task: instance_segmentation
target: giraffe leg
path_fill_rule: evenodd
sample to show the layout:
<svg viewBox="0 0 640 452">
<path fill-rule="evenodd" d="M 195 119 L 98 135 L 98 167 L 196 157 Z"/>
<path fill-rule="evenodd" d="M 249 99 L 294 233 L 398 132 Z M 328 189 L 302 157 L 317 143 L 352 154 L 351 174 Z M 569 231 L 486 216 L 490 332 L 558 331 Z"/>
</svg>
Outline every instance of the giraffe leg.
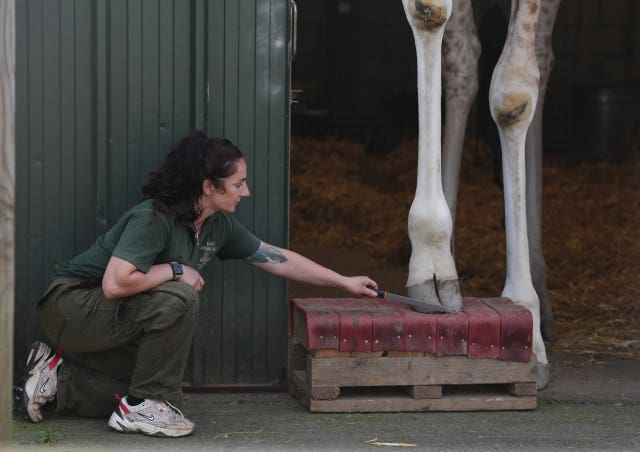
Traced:
<svg viewBox="0 0 640 452">
<path fill-rule="evenodd" d="M 416 193 L 409 214 L 408 228 L 412 247 L 407 285 L 409 296 L 435 303 L 439 303 L 454 311 L 460 310 L 462 306 L 458 278 L 450 248 L 452 229 L 451 214 L 443 194 L 441 176 L 441 116 L 440 105 L 442 92 L 441 85 L 441 52 L 444 27 L 451 14 L 451 0 L 402 0 L 408 22 L 412 29 L 416 46 L 418 77 L 419 128 L 418 171 Z"/>
<path fill-rule="evenodd" d="M 547 84 L 554 62 L 554 57 L 551 45 L 552 33 L 559 6 L 561 0 L 542 0 L 536 36 L 536 54 L 540 75 L 538 101 L 533 121 L 528 131 L 526 143 L 527 193 L 527 220 L 529 239 L 531 269 L 533 284 L 540 300 L 541 332 L 544 339 L 551 341 L 555 339 L 553 313 L 547 295 L 547 268 L 543 253 L 541 239 L 542 199 L 542 140 L 543 108 Z"/>
<path fill-rule="evenodd" d="M 470 0 L 456 0 L 453 4 L 451 17 L 445 28 L 443 47 L 443 83 L 445 94 L 445 117 L 442 153 L 442 181 L 445 198 L 451 212 L 452 220 L 455 229 L 455 222 L 460 170 L 466 125 L 470 108 L 478 90 L 478 59 L 480 55 L 480 45 L 475 24 Z"/>
<path fill-rule="evenodd" d="M 541 228 L 542 166 L 542 146 L 540 142 L 542 138 L 542 109 L 540 105 L 540 99 L 531 125 L 528 131 L 526 141 L 526 183 L 527 226 L 529 241 L 530 261 L 532 281 L 540 302 L 541 332 L 544 339 L 552 341 L 555 339 L 553 313 L 547 295 L 547 268 L 543 253 L 541 237 L 542 232 Z"/>
<path fill-rule="evenodd" d="M 507 270 L 505 286 L 502 295 L 529 309 L 533 316 L 533 350 L 538 360 L 537 383 L 539 388 L 545 387 L 549 378 L 549 367 L 545 349 L 540 330 L 540 305 L 531 277 L 527 223 L 525 153 L 526 134 L 536 109 L 538 94 L 539 71 L 535 53 L 535 35 L 541 0 L 512 0 L 512 11 L 507 38 L 503 52 L 493 74 L 490 91 L 490 101 L 491 113 L 498 126 L 502 150 L 507 256 Z"/>
</svg>

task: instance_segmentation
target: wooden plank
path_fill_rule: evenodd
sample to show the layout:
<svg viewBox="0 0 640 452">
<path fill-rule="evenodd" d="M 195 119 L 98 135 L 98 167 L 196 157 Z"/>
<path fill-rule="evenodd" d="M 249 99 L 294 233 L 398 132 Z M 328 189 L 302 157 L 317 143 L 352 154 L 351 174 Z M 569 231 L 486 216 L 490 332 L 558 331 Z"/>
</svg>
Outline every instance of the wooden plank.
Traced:
<svg viewBox="0 0 640 452">
<path fill-rule="evenodd" d="M 109 14 L 106 2 L 100 2 L 94 5 L 83 5 L 95 8 L 92 13 L 95 21 L 94 36 L 95 43 L 91 52 L 93 57 L 92 64 L 90 70 L 95 71 L 95 77 L 93 91 L 95 97 L 93 114 L 95 118 L 95 127 L 94 145 L 95 153 L 94 162 L 95 172 L 93 176 L 95 185 L 95 214 L 98 219 L 95 230 L 98 235 L 103 235 L 111 224 L 112 218 L 110 214 L 109 155 L 111 128 L 109 120 L 110 116 L 110 87 L 108 50 L 110 43 L 108 21 Z M 77 114 L 86 114 L 87 103 L 78 103 L 71 112 L 70 122 L 76 128 L 80 125 L 75 123 Z M 78 137 L 78 152 L 80 152 L 87 139 L 84 133 L 79 130 L 75 133 Z M 72 15 L 65 12 L 62 16 L 78 17 L 77 22 L 87 22 L 84 18 L 85 11 L 77 11 Z M 77 68 L 75 77 L 84 77 L 83 72 L 88 67 L 84 62 L 81 68 Z M 85 36 L 81 35 L 74 39 L 85 40 Z M 73 186 L 75 190 L 75 169 L 74 167 Z M 75 55 L 71 54 L 69 58 L 74 61 Z M 73 5 L 77 10 L 82 5 Z M 75 45 L 69 48 L 74 49 Z"/>
<path fill-rule="evenodd" d="M 413 386 L 408 386 L 407 391 L 412 398 L 417 399 L 433 399 L 442 397 L 442 385 L 417 385 Z"/>
<path fill-rule="evenodd" d="M 74 215 L 69 214 L 73 209 L 68 208 L 70 200 L 75 200 L 76 185 L 75 170 L 75 165 L 60 165 L 60 162 L 75 162 L 76 151 L 76 141 L 78 132 L 76 128 L 77 108 L 81 103 L 76 101 L 76 94 L 86 95 L 77 91 L 77 73 L 87 68 L 79 61 L 81 48 L 76 52 L 76 45 L 77 39 L 85 39 L 85 35 L 76 36 L 76 20 L 80 20 L 84 12 L 81 8 L 78 15 L 73 1 L 60 2 L 60 53 L 59 68 L 69 68 L 60 79 L 60 95 L 57 113 L 60 117 L 60 127 L 62 132 L 60 136 L 60 159 L 53 168 L 59 168 L 56 172 L 60 180 L 60 190 L 56 206 L 63 214 L 59 216 L 59 232 L 51 236 L 56 243 L 60 253 L 54 257 L 59 264 L 74 256 L 78 248 L 75 246 L 76 236 L 75 230 L 77 225 Z M 90 190 L 94 196 L 94 201 L 101 202 L 105 197 L 100 198 L 96 191 Z M 93 66 L 92 70 L 99 72 L 100 68 Z M 97 169 L 95 176 L 97 178 L 101 169 Z M 100 124 L 100 118 L 96 118 L 96 124 Z M 94 56 L 98 53 L 94 47 L 93 52 Z M 81 226 L 86 228 L 89 223 L 85 223 Z M 86 109 L 78 114 L 86 114 Z M 78 32 L 82 33 L 83 29 L 79 28 Z M 95 105 L 95 101 L 91 101 L 91 105 Z M 82 76 L 88 77 L 90 73 Z M 95 222 L 95 217 L 90 220 Z"/>
<path fill-rule="evenodd" d="M 160 90 L 160 43 L 159 39 L 160 31 L 160 3 L 156 0 L 143 0 L 142 5 L 143 11 L 141 27 L 142 35 L 142 48 L 141 63 L 144 81 L 140 88 L 143 114 L 141 120 L 142 145 L 143 161 L 145 166 L 142 170 L 145 175 L 162 160 L 162 156 L 167 152 L 168 148 L 162 146 L 159 140 L 160 118 L 160 95 L 168 95 Z M 204 60 L 204 56 L 199 55 L 198 61 Z M 195 40 L 197 46 L 200 37 Z M 195 73 L 199 75 L 197 69 Z"/>
<path fill-rule="evenodd" d="M 60 162 L 64 162 L 60 145 L 61 135 L 61 107 L 62 94 L 61 89 L 62 75 L 67 70 L 61 68 L 61 16 L 60 5 L 56 2 L 42 2 L 42 16 L 43 56 L 42 65 L 43 95 L 42 114 L 45 119 L 42 130 L 42 137 L 47 150 L 42 154 L 43 182 L 44 191 L 39 195 L 43 215 L 46 220 L 46 227 L 42 230 L 43 246 L 42 253 L 43 261 L 60 264 L 66 260 L 62 253 L 61 245 L 65 242 L 59 239 L 67 234 L 61 228 L 61 218 L 68 215 L 69 200 L 62 198 L 61 191 L 62 181 L 60 167 Z M 50 277 L 53 273 L 53 265 L 44 265 L 43 277 Z"/>
<path fill-rule="evenodd" d="M 307 352 L 301 344 L 294 338 L 289 338 L 288 345 L 287 362 L 287 366 L 289 375 L 296 371 L 301 370 L 305 371 L 306 365 L 306 360 Z"/>
<path fill-rule="evenodd" d="M 238 332 L 238 325 L 236 321 L 237 310 L 236 309 L 238 285 L 232 266 L 234 262 L 222 262 L 222 290 L 223 296 L 220 301 L 222 306 L 222 347 L 221 352 L 222 356 L 221 377 L 223 381 L 235 382 L 237 373 L 236 370 L 240 362 L 241 358 L 236 352 L 239 338 Z"/>
<path fill-rule="evenodd" d="M 42 25 L 44 20 L 41 2 L 29 2 L 27 6 L 28 10 L 28 26 L 29 34 L 27 42 L 28 68 L 26 82 L 28 86 L 28 96 L 26 100 L 28 105 L 28 127 L 26 141 L 28 145 L 23 149 L 29 157 L 27 175 L 27 201 L 28 261 L 29 283 L 26 289 L 28 293 L 28 300 L 38 299 L 42 294 L 42 285 L 51 276 L 44 271 L 43 249 L 44 251 L 43 232 L 46 222 L 43 213 L 44 192 L 43 177 L 44 173 L 43 162 L 44 143 L 43 132 L 45 120 L 42 107 L 44 101 L 43 46 L 44 39 Z M 36 318 L 34 310 L 30 307 L 26 318 Z M 19 305 L 20 310 L 24 309 Z"/>
<path fill-rule="evenodd" d="M 140 189 L 145 180 L 144 175 L 148 174 L 150 168 L 146 167 L 143 160 L 142 143 L 143 106 L 142 88 L 146 81 L 143 64 L 143 19 L 144 15 L 142 2 L 128 2 L 126 7 L 127 19 L 127 71 L 126 75 L 127 81 L 127 97 L 126 101 L 127 115 L 127 133 L 126 137 L 127 147 L 127 173 L 126 177 L 127 185 L 126 199 L 128 206 L 136 202 L 140 195 Z"/>
<path fill-rule="evenodd" d="M 15 27 L 15 6 L 13 0 L 0 0 L 0 173 L 0 286 L 3 290 L 0 296 L 0 359 L 3 364 L 0 373 L 0 446 L 7 447 L 10 443 L 12 427 L 12 403 L 11 390 L 13 378 L 13 357 L 14 281 L 15 267 L 14 263 L 15 231 L 14 227 L 15 207 Z"/>
<path fill-rule="evenodd" d="M 392 357 L 417 357 L 424 356 L 423 352 L 401 351 L 388 351 L 385 356 Z"/>
<path fill-rule="evenodd" d="M 239 70 L 237 120 L 239 133 L 238 142 L 240 149 L 255 150 L 256 146 L 254 132 L 256 123 L 262 119 L 255 115 L 256 90 L 255 77 L 257 65 L 256 60 L 256 49 L 257 43 L 256 27 L 257 15 L 256 0 L 238 2 L 238 27 L 240 31 L 238 37 L 238 55 L 242 56 L 238 60 Z M 251 165 L 254 161 L 247 162 Z M 262 168 L 256 168 L 257 172 Z"/>
<path fill-rule="evenodd" d="M 307 392 L 310 398 L 317 400 L 332 400 L 337 398 L 340 394 L 340 388 L 337 386 L 314 386 L 309 388 Z"/>
<path fill-rule="evenodd" d="M 206 113 L 205 109 L 207 101 L 206 74 L 207 54 L 206 40 L 207 40 L 206 32 L 207 18 L 206 11 L 207 7 L 206 4 L 208 0 L 193 0 L 192 7 L 193 21 L 191 25 L 192 33 L 195 37 L 192 42 L 192 47 L 193 57 L 192 61 L 193 73 L 193 123 L 189 125 L 196 130 L 206 130 Z M 157 0 L 149 0 L 151 5 L 157 5 Z M 145 13 L 149 14 L 149 8 L 145 6 Z"/>
<path fill-rule="evenodd" d="M 224 77 L 224 85 L 227 92 L 235 95 L 224 95 L 224 112 L 225 116 L 223 136 L 234 142 L 238 142 L 239 120 L 238 122 L 240 69 L 239 62 L 240 58 L 239 49 L 239 37 L 240 33 L 239 24 L 238 2 L 231 2 L 225 1 L 223 10 L 224 14 L 224 32 L 225 54 Z"/>
<path fill-rule="evenodd" d="M 238 95 L 239 91 L 238 42 L 238 13 L 236 4 L 225 2 L 224 16 L 225 20 L 224 31 L 225 37 L 224 80 L 225 88 L 230 95 L 225 96 L 224 101 L 225 115 L 224 132 L 223 136 L 238 145 Z M 242 300 L 239 296 L 246 284 L 237 279 L 232 289 L 236 295 L 232 303 L 227 304 L 224 314 L 225 318 L 222 322 L 228 321 L 236 327 L 227 329 L 228 335 L 225 339 L 236 345 L 228 350 L 224 360 L 235 359 L 238 370 L 242 368 L 243 360 L 235 350 L 245 341 L 242 337 L 242 333 L 237 327 L 243 324 L 250 328 L 251 323 L 245 320 L 239 323 L 237 319 L 238 313 L 243 310 L 249 315 L 251 308 L 242 305 L 248 300 Z M 176 81 L 176 92 L 183 92 L 185 102 L 188 98 L 189 86 L 189 80 L 180 73 L 176 72 L 174 76 Z M 250 215 L 246 210 L 247 205 L 239 206 L 236 214 L 241 223 L 249 225 Z M 173 17 L 177 28 L 182 29 L 191 19 L 185 10 L 184 16 Z M 188 28 L 184 27 L 184 41 L 180 40 L 175 42 L 177 56 L 181 44 L 188 50 Z M 224 262 L 225 269 L 224 280 L 230 277 L 236 271 L 230 267 L 235 263 Z M 183 108 L 188 112 L 189 106 L 186 102 Z M 176 112 L 180 112 L 180 106 L 176 105 Z M 264 304 L 269 303 L 265 299 Z M 174 116 L 177 125 L 177 118 Z"/>
<path fill-rule="evenodd" d="M 225 31 L 224 0 L 211 0 L 208 4 L 208 9 L 207 62 L 207 80 L 209 91 L 207 106 L 207 130 L 210 136 L 224 136 L 225 111 L 224 107 L 225 89 L 224 73 L 225 69 Z M 267 112 L 256 107 L 256 113 L 267 119 Z M 268 81 L 264 81 L 262 88 L 268 87 Z M 266 135 L 260 134 L 258 138 L 266 139 Z M 259 68 L 267 62 L 258 62 Z M 269 36 L 269 31 L 265 30 L 264 36 Z M 264 43 L 265 47 L 269 48 L 268 43 Z"/>
<path fill-rule="evenodd" d="M 425 356 L 423 357 L 391 358 L 387 357 L 373 358 L 328 358 L 320 359 L 308 358 L 307 369 L 311 375 L 309 381 L 312 386 L 323 386 L 334 384 L 342 387 L 351 386 L 442 385 L 495 384 L 518 382 L 535 382 L 535 359 L 528 363 L 508 362 L 491 359 L 471 359 L 459 356 L 441 357 Z"/>
<path fill-rule="evenodd" d="M 14 234 L 15 246 L 14 265 L 15 279 L 10 279 L 14 286 L 26 288 L 36 285 L 29 270 L 30 266 L 29 213 L 30 207 L 29 160 L 30 162 L 29 150 L 30 135 L 29 120 L 30 108 L 29 104 L 28 71 L 29 31 L 28 6 L 27 2 L 16 2 L 15 9 L 15 77 L 18 81 L 15 85 L 15 127 L 14 142 L 15 148 L 23 151 L 15 154 L 15 193 L 15 219 Z M 14 297 L 15 318 L 26 319 L 21 328 L 15 329 L 12 338 L 16 350 L 26 350 L 35 335 L 40 334 L 41 330 L 35 311 L 32 307 L 31 289 L 20 291 L 11 291 Z M 0 36 L 10 30 L 6 27 L 0 31 Z M 8 140 L 10 136 L 3 133 L 0 138 Z M 9 179 L 2 176 L 2 183 L 9 183 Z M 3 63 L 3 68 L 10 68 Z"/>
<path fill-rule="evenodd" d="M 342 352 L 338 350 L 328 349 L 324 349 L 320 350 L 310 350 L 309 353 L 315 358 L 337 358 L 350 357 L 352 352 Z"/>
<path fill-rule="evenodd" d="M 308 386 L 306 382 L 306 373 L 303 371 L 295 371 L 290 375 L 289 384 L 289 392 L 292 396 L 296 398 L 304 405 L 308 408 Z"/>
<path fill-rule="evenodd" d="M 507 410 L 534 410 L 537 405 L 537 397 L 517 397 L 501 391 L 494 391 L 483 389 L 478 391 L 464 390 L 451 394 L 444 394 L 442 398 L 436 399 L 415 399 L 406 394 L 342 395 L 334 400 L 319 400 L 309 399 L 305 402 L 310 412 L 414 412 L 437 411 L 484 411 Z"/>
<path fill-rule="evenodd" d="M 533 396 L 537 395 L 537 386 L 535 382 L 530 382 L 526 383 L 513 383 L 504 385 L 505 390 L 514 395 L 519 396 Z"/>
<path fill-rule="evenodd" d="M 128 80 L 127 76 L 128 60 L 127 26 L 128 22 L 127 11 L 127 2 L 123 0 L 112 0 L 107 7 L 107 12 L 109 23 L 107 50 L 108 56 L 108 109 L 109 115 L 107 119 L 109 126 L 108 146 L 107 150 L 108 158 L 107 166 L 109 193 L 108 197 L 109 203 L 108 210 L 112 220 L 120 216 L 129 207 L 127 198 L 128 194 L 127 184 L 129 171 L 128 162 L 129 162 L 127 141 L 128 133 Z M 80 166 L 79 170 L 84 173 L 91 166 L 85 163 L 88 166 Z M 83 177 L 79 173 L 78 178 Z"/>
<path fill-rule="evenodd" d="M 194 122 L 191 102 L 192 78 L 191 70 L 186 72 L 183 68 L 193 68 L 191 59 L 192 55 L 191 42 L 192 25 L 191 21 L 192 15 L 191 5 L 185 2 L 174 2 L 172 15 L 173 23 L 173 88 L 173 119 L 174 133 L 178 138 L 186 135 Z M 232 53 L 226 55 L 233 57 Z"/>
<path fill-rule="evenodd" d="M 174 26 L 173 15 L 174 3 L 170 0 L 159 0 L 158 5 L 159 9 L 158 16 L 159 25 L 158 44 L 159 53 L 158 58 L 158 91 L 159 101 L 158 124 L 159 148 L 162 152 L 166 152 L 180 136 L 174 124 L 174 120 L 173 113 L 175 109 L 174 104 L 174 57 L 175 49 L 173 44 Z M 219 67 L 223 67 L 224 56 L 222 54 L 218 60 Z"/>
<path fill-rule="evenodd" d="M 355 352 L 350 352 L 350 356 L 356 358 L 378 358 L 384 356 L 384 352 L 382 351 L 367 351 L 359 352 L 353 351 Z"/>
<path fill-rule="evenodd" d="M 75 91 L 73 95 L 75 100 L 74 113 L 75 153 L 73 162 L 75 189 L 72 211 L 75 215 L 75 249 L 69 257 L 84 250 L 94 242 L 97 233 L 105 233 L 107 226 L 116 222 L 114 217 L 96 217 L 97 207 L 95 185 L 97 179 L 104 176 L 96 174 L 104 168 L 96 168 L 96 127 L 102 127 L 95 119 L 96 106 L 95 102 L 96 90 L 95 82 L 96 72 L 96 58 L 103 58 L 107 55 L 97 55 L 93 42 L 96 31 L 92 24 L 94 12 L 98 6 L 89 2 L 75 2 L 74 45 L 73 49 L 75 62 L 74 69 Z M 109 182 L 113 176 L 111 172 L 125 172 L 126 155 L 123 160 L 113 159 L 114 165 L 105 169 Z M 112 194 L 119 192 L 118 188 L 109 185 L 110 193 L 99 202 L 114 201 Z M 111 128 L 108 132 L 107 141 L 117 134 Z M 112 148 L 108 148 L 106 158 L 116 157 L 111 153 Z M 69 132 L 63 129 L 62 136 Z M 110 116 L 106 120 L 109 128 Z M 115 60 L 112 65 L 118 64 Z M 118 215 L 121 211 L 117 213 L 109 212 Z"/>
<path fill-rule="evenodd" d="M 287 16 L 290 2 L 270 0 L 267 8 L 267 2 L 256 2 L 256 36 L 260 37 L 256 42 L 256 69 L 254 73 L 245 75 L 253 84 L 267 76 L 269 87 L 262 95 L 267 97 L 268 107 L 268 117 L 258 117 L 256 108 L 256 118 L 261 118 L 257 123 L 265 123 L 269 128 L 266 140 L 262 140 L 256 133 L 255 144 L 267 155 L 265 164 L 260 170 L 266 173 L 267 187 L 254 189 L 254 193 L 259 190 L 264 190 L 268 200 L 269 215 L 266 226 L 267 234 L 263 239 L 277 246 L 287 247 L 288 243 L 289 157 L 290 148 L 288 123 L 290 115 L 289 85 L 290 63 L 288 59 L 288 46 L 281 44 L 288 42 Z M 269 289 L 269 309 L 268 322 L 272 344 L 271 350 L 280 350 L 282 338 L 286 332 L 286 326 L 279 327 L 287 319 L 283 314 L 283 307 L 286 300 L 286 281 L 270 274 Z M 269 41 L 268 55 L 261 55 L 260 42 Z M 274 366 L 270 374 L 277 376 L 277 372 L 283 370 Z M 256 85 L 256 101 L 261 97 L 259 85 Z M 269 34 L 262 34 L 262 28 L 268 24 Z M 268 363 L 275 363 L 271 351 Z"/>
<path fill-rule="evenodd" d="M 239 117 L 225 116 L 224 121 L 237 121 L 239 129 L 237 144 L 245 156 L 247 163 L 248 178 L 251 188 L 251 197 L 241 203 L 238 212 L 242 217 L 242 221 L 256 236 L 266 240 L 269 233 L 268 225 L 270 214 L 282 219 L 281 209 L 287 209 L 281 205 L 273 205 L 268 195 L 267 186 L 281 182 L 270 180 L 267 170 L 270 159 L 275 160 L 281 158 L 255 144 L 265 142 L 257 128 L 270 121 L 255 120 L 259 118 L 267 118 L 258 113 L 257 95 L 263 94 L 263 87 L 256 84 L 254 76 L 263 64 L 255 58 L 255 46 L 262 45 L 259 40 L 251 39 L 255 34 L 257 10 L 250 10 L 255 1 L 241 3 L 239 13 L 241 45 L 238 50 L 242 56 L 239 63 L 249 65 L 251 69 L 240 67 L 239 92 L 233 94 L 239 97 Z M 276 363 L 272 358 L 273 354 L 270 346 L 279 348 L 277 342 L 282 338 L 271 328 L 282 323 L 280 317 L 286 309 L 282 302 L 287 300 L 285 287 L 284 297 L 280 290 L 283 286 L 284 280 L 275 282 L 272 274 L 252 270 L 253 274 L 253 295 L 254 299 L 251 311 L 254 349 L 262 351 L 252 365 L 254 369 L 264 366 L 264 373 L 269 374 L 276 371 Z M 209 0 L 202 0 L 203 10 L 208 10 L 214 4 Z M 204 31 L 209 34 L 220 32 L 212 30 L 212 24 L 207 23 Z M 206 112 L 209 102 L 209 91 L 204 91 L 207 98 L 204 107 Z M 201 85 L 207 90 L 211 89 L 209 83 Z M 213 64 L 220 65 L 220 61 L 215 60 Z M 203 50 L 208 52 L 209 48 L 205 45 Z M 204 73 L 205 78 L 210 74 Z M 199 64 L 196 57 L 195 64 Z M 198 89 L 197 82 L 194 89 Z"/>
</svg>

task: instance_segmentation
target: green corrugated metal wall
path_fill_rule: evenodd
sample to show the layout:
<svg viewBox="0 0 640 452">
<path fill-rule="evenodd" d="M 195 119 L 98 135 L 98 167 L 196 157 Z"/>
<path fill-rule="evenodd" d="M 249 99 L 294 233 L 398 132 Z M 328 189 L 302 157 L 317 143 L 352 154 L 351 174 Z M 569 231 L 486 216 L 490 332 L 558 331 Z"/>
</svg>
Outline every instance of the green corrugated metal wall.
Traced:
<svg viewBox="0 0 640 452">
<path fill-rule="evenodd" d="M 239 206 L 238 218 L 264 240 L 280 246 L 287 245 L 289 124 L 289 0 L 25 0 L 16 2 L 17 68 L 16 361 L 41 331 L 34 306 L 56 266 L 87 247 L 138 199 L 148 172 L 160 162 L 174 141 L 195 127 L 207 130 L 210 135 L 227 137 L 237 144 L 247 156 L 252 197 Z M 241 262 L 215 263 L 207 272 L 207 289 L 202 298 L 200 321 L 186 378 L 193 384 L 270 383 L 280 379 L 284 367 L 286 331 L 286 282 L 260 273 Z"/>
</svg>

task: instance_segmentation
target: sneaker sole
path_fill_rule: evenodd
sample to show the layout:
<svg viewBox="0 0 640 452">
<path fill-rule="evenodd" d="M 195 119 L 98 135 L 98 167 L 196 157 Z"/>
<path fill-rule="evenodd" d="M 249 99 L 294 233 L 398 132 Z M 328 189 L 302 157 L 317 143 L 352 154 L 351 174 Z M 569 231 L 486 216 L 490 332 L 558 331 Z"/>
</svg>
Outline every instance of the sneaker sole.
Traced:
<svg viewBox="0 0 640 452">
<path fill-rule="evenodd" d="M 165 438 L 170 438 L 181 437 L 189 435 L 193 432 L 193 428 L 189 430 L 180 430 L 163 428 L 148 424 L 138 422 L 136 423 L 132 423 L 125 418 L 118 415 L 118 414 L 115 410 L 108 421 L 108 425 L 115 430 L 122 433 L 142 433 L 149 436 Z"/>
<path fill-rule="evenodd" d="M 20 404 L 23 415 L 24 418 L 35 423 L 42 421 L 42 416 L 38 407 L 37 412 L 32 408 L 30 409 L 29 404 L 31 397 L 27 394 L 25 389 L 27 380 L 33 375 L 31 372 L 35 367 L 45 361 L 51 354 L 51 348 L 42 342 L 36 341 L 31 346 L 29 350 L 23 372 L 23 383 L 20 387 Z"/>
</svg>

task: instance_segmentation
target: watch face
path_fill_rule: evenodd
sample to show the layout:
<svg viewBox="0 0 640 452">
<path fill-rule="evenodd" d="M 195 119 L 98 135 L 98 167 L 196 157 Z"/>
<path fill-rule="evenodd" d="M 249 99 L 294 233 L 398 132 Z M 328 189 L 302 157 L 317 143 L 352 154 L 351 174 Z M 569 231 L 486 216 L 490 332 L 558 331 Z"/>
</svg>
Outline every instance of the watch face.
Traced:
<svg viewBox="0 0 640 452">
<path fill-rule="evenodd" d="M 170 262 L 172 269 L 174 275 L 173 280 L 177 280 L 183 273 L 183 268 L 181 263 L 177 262 Z"/>
</svg>

